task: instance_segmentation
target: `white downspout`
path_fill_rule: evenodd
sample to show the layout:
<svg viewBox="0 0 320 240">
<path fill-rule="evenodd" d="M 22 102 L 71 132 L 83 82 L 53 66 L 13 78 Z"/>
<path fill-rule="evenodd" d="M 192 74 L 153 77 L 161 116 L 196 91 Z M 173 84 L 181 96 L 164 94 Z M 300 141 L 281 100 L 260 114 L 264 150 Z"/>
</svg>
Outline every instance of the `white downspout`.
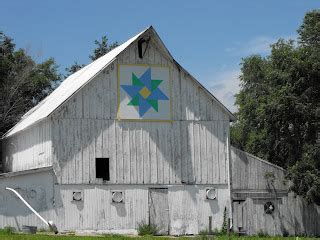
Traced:
<svg viewBox="0 0 320 240">
<path fill-rule="evenodd" d="M 26 201 L 25 200 L 17 191 L 11 188 L 7 187 L 5 188 L 10 191 L 11 191 L 16 194 L 19 199 L 41 220 L 53 231 L 54 231 L 56 235 L 58 232 L 57 228 L 53 222 L 51 221 L 47 221 L 36 211 L 32 208 L 30 204 Z"/>
</svg>

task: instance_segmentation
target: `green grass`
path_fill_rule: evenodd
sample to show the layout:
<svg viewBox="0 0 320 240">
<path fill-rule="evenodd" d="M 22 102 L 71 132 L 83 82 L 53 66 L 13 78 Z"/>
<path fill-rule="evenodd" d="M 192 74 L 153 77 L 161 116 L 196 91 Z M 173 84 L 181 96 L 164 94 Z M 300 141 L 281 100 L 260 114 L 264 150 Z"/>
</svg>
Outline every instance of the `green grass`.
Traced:
<svg viewBox="0 0 320 240">
<path fill-rule="evenodd" d="M 59 235 L 55 235 L 42 233 L 34 234 L 36 235 L 27 234 L 9 233 L 3 230 L 0 230 L 0 240 L 137 240 L 135 239 L 144 240 L 163 240 L 170 239 L 189 240 L 193 239 L 198 240 L 207 240 L 211 239 L 218 240 L 235 240 L 239 239 L 246 240 L 257 240 L 255 239 L 264 240 L 272 240 L 270 239 L 279 240 L 303 240 L 320 239 L 320 238 L 297 237 L 260 237 L 256 236 L 248 237 L 243 237 L 231 236 L 229 239 L 228 236 L 210 236 L 202 235 L 191 237 L 181 237 L 177 238 L 169 237 L 163 237 L 145 236 L 139 237 L 141 236 L 134 236 L 112 235 L 90 236 L 81 236 Z"/>
</svg>

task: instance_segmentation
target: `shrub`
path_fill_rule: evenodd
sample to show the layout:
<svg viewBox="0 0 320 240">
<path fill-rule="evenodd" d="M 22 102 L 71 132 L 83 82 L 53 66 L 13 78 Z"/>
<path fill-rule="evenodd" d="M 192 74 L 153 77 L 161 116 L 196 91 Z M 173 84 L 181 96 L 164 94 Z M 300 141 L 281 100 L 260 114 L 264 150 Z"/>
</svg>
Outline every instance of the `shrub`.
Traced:
<svg viewBox="0 0 320 240">
<path fill-rule="evenodd" d="M 0 229 L 0 234 L 4 234 L 9 235 L 13 234 L 17 231 L 16 230 L 14 227 L 8 226 L 6 226 L 2 229 Z"/>
<path fill-rule="evenodd" d="M 154 235 L 156 234 L 158 230 L 156 225 L 152 224 L 148 224 L 143 221 L 139 223 L 138 224 L 138 228 L 137 230 L 139 235 L 141 236 L 150 235 Z"/>
<path fill-rule="evenodd" d="M 268 237 L 269 235 L 267 233 L 263 232 L 264 231 L 260 229 L 257 233 L 257 236 L 260 237 Z"/>
<path fill-rule="evenodd" d="M 228 230 L 228 222 L 227 213 L 227 209 L 225 206 L 223 214 L 223 223 L 221 228 L 221 232 L 222 234 L 226 234 Z"/>
</svg>

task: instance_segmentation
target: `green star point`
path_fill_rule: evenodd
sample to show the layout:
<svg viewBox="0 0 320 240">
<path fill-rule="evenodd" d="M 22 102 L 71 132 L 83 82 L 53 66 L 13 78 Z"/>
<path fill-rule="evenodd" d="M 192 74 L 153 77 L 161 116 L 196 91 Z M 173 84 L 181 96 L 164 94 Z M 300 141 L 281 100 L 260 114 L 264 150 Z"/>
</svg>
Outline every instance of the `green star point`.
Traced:
<svg viewBox="0 0 320 240">
<path fill-rule="evenodd" d="M 131 99 L 131 101 L 126 105 L 135 106 L 139 106 L 139 97 L 137 96 Z"/>
<path fill-rule="evenodd" d="M 132 85 L 139 86 L 144 86 L 144 85 L 134 73 L 132 73 Z"/>
<path fill-rule="evenodd" d="M 151 80 L 151 91 L 156 90 L 154 89 L 158 89 L 157 88 L 161 83 L 163 80 Z"/>
<path fill-rule="evenodd" d="M 151 99 L 147 100 L 152 107 L 157 113 L 158 111 L 158 101 L 156 100 L 149 100 Z"/>
</svg>

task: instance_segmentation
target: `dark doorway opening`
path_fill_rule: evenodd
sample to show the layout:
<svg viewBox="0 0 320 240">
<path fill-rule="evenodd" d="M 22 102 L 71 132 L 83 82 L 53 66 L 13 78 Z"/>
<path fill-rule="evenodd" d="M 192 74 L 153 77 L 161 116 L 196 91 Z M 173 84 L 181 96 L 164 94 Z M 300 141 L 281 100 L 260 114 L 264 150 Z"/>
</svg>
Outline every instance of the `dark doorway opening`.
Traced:
<svg viewBox="0 0 320 240">
<path fill-rule="evenodd" d="M 101 178 L 105 181 L 110 181 L 110 175 L 109 162 L 109 158 L 96 158 L 96 178 Z"/>
</svg>

